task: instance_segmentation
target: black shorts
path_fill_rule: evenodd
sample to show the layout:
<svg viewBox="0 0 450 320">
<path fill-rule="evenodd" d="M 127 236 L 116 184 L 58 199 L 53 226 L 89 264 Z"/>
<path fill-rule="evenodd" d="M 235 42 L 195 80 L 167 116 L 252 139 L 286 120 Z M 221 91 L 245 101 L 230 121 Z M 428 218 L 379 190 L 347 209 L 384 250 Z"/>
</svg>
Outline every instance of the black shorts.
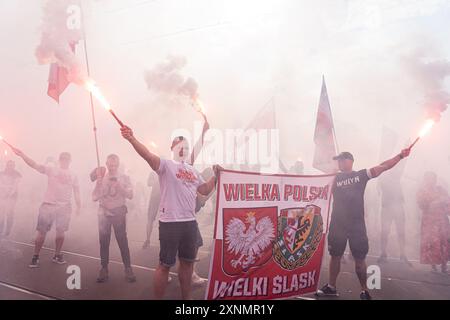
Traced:
<svg viewBox="0 0 450 320">
<path fill-rule="evenodd" d="M 196 244 L 197 250 L 204 245 L 202 236 L 201 235 L 199 228 L 197 226 L 197 239 Z"/>
<path fill-rule="evenodd" d="M 340 223 L 335 221 L 331 221 L 328 236 L 328 248 L 330 256 L 341 256 L 344 254 L 348 240 L 352 256 L 356 259 L 364 259 L 368 253 L 369 247 L 368 239 L 366 229 L 364 222 L 350 223 Z"/>
<path fill-rule="evenodd" d="M 178 259 L 190 262 L 195 262 L 198 249 L 198 236 L 199 232 L 197 222 L 195 221 L 188 221 L 186 222 L 159 222 L 160 257 L 160 264 L 166 267 L 173 267 L 176 263 L 176 257 L 178 253 Z"/>
</svg>

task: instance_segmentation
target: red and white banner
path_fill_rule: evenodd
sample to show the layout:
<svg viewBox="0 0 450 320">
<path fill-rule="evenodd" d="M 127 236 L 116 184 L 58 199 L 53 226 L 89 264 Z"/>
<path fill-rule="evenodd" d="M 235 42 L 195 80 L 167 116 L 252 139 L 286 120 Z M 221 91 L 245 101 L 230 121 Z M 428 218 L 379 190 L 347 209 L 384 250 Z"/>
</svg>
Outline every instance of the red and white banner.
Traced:
<svg viewBox="0 0 450 320">
<path fill-rule="evenodd" d="M 210 300 L 217 299 L 275 299 L 302 295 L 317 290 L 326 234 L 328 227 L 331 192 L 334 175 L 306 176 L 280 175 L 271 175 L 223 170 L 219 177 L 212 261 L 206 298 Z"/>
</svg>

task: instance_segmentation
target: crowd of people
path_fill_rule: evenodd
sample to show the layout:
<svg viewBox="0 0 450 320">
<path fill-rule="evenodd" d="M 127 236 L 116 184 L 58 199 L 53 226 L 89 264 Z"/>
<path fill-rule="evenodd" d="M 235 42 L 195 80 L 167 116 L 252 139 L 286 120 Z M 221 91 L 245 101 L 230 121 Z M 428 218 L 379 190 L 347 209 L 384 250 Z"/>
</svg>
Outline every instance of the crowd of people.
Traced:
<svg viewBox="0 0 450 320">
<path fill-rule="evenodd" d="M 158 218 L 159 240 L 159 265 L 154 276 L 154 297 L 161 300 L 164 296 L 167 285 L 172 279 L 168 273 L 175 266 L 178 258 L 178 277 L 183 299 L 191 299 L 192 286 L 207 282 L 195 272 L 195 263 L 198 259 L 198 252 L 203 242 L 196 215 L 209 201 L 214 201 L 217 178 L 221 168 L 218 164 L 199 173 L 193 166 L 203 144 L 204 135 L 209 128 L 206 118 L 202 135 L 191 151 L 187 140 L 182 136 L 175 137 L 170 147 L 173 159 L 164 159 L 155 154 L 136 138 L 132 130 L 126 126 L 121 127 L 121 133 L 141 158 L 147 162 L 151 170 L 148 180 L 151 195 L 148 202 L 146 233 L 142 248 L 148 248 Z M 406 252 L 404 196 L 402 192 L 401 179 L 404 168 L 403 158 L 410 156 L 410 149 L 404 149 L 398 155 L 372 168 L 357 171 L 353 170 L 354 156 L 348 152 L 342 152 L 333 159 L 337 161 L 339 169 L 334 182 L 332 215 L 328 237 L 328 246 L 330 258 L 329 282 L 315 294 L 319 296 L 338 296 L 336 284 L 343 256 L 348 242 L 355 264 L 355 270 L 361 285 L 361 299 L 371 299 L 366 283 L 367 271 L 365 260 L 369 250 L 369 241 L 366 229 L 364 206 L 364 195 L 368 181 L 381 175 L 378 185 L 381 201 L 381 253 L 377 262 L 384 263 L 388 262 L 387 246 L 390 230 L 395 223 L 400 261 L 410 265 Z M 92 200 L 98 203 L 98 230 L 101 266 L 97 279 L 98 284 L 109 280 L 108 264 L 111 235 L 113 229 L 123 262 L 126 282 L 136 282 L 136 277 L 133 271 L 127 233 L 127 222 L 128 204 L 135 194 L 130 177 L 119 170 L 120 160 L 118 155 L 112 154 L 107 157 L 105 165 L 94 169 L 89 176 L 93 185 Z M 47 235 L 54 224 L 56 232 L 53 263 L 66 264 L 62 251 L 65 235 L 69 229 L 72 212 L 78 215 L 81 207 L 80 187 L 77 176 L 70 170 L 71 156 L 68 152 L 61 153 L 56 165 L 39 164 L 19 149 L 13 148 L 13 152 L 31 168 L 46 176 L 48 180 L 47 188 L 39 210 L 36 231 L 34 253 L 29 264 L 30 269 L 39 267 L 39 255 Z M 420 263 L 430 265 L 433 271 L 447 272 L 450 249 L 450 198 L 446 190 L 438 184 L 437 174 L 427 171 L 417 191 L 417 204 L 422 213 L 420 251 Z M 13 226 L 15 205 L 17 201 L 20 181 L 22 176 L 15 168 L 15 161 L 9 160 L 0 175 L 0 237 L 9 237 Z M 286 173 L 302 175 L 304 169 L 302 161 L 296 161 L 290 169 L 285 169 Z"/>
</svg>

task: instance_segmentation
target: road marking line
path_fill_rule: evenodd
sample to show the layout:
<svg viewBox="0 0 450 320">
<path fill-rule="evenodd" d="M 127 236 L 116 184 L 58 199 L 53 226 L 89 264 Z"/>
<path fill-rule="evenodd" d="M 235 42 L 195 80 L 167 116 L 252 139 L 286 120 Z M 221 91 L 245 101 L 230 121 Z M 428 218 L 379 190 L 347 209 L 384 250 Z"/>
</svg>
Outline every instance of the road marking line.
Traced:
<svg viewBox="0 0 450 320">
<path fill-rule="evenodd" d="M 209 254 L 212 252 L 203 250 L 198 250 L 198 253 L 205 256 L 211 255 Z M 161 248 L 158 245 L 150 244 L 148 247 Z M 138 240 L 129 240 L 129 242 L 137 242 L 142 243 L 142 241 Z M 141 249 L 144 250 L 146 249 Z"/>
<path fill-rule="evenodd" d="M 387 257 L 387 260 L 390 260 L 402 263 L 405 263 L 399 258 Z M 408 259 L 409 262 L 420 263 L 420 261 L 418 260 L 412 259 Z M 378 259 L 379 257 L 380 256 L 371 255 L 367 255 L 367 257 L 374 258 Z M 349 255 L 348 253 L 347 255 Z"/>
<path fill-rule="evenodd" d="M 409 283 L 418 285 L 422 285 L 424 284 L 438 286 L 450 287 L 450 284 L 441 283 L 426 281 L 418 281 L 403 279 L 396 278 L 390 277 L 381 277 L 382 280 L 391 281 L 396 281 Z M 342 271 L 339 273 L 342 274 L 355 275 L 355 273 L 354 272 Z M 324 271 L 329 269 L 325 268 L 324 267 Z"/>
<path fill-rule="evenodd" d="M 295 299 L 304 300 L 318 300 L 314 298 L 305 297 L 299 296 L 297 297 L 295 297 Z"/>
<path fill-rule="evenodd" d="M 30 295 L 33 295 L 46 300 L 60 300 L 60 298 L 58 298 L 42 294 L 27 288 L 15 285 L 2 281 L 0 281 L 0 286 L 2 286 L 20 292 Z"/>
<path fill-rule="evenodd" d="M 91 256 L 73 252 L 67 251 L 61 251 L 62 253 L 75 256 L 91 259 L 99 261 L 102 259 L 95 257 Z M 143 266 L 137 265 L 132 264 L 131 266 L 137 269 L 140 269 L 148 271 L 155 272 L 156 270 L 155 268 L 151 268 Z M 28 243 L 11 240 L 4 240 L 15 244 L 17 244 L 22 245 L 30 247 L 34 247 L 34 245 Z M 118 264 L 119 265 L 123 265 L 123 263 L 118 261 L 112 260 L 110 260 L 110 263 Z M 49 251 L 54 251 L 54 249 L 46 247 L 43 246 L 42 249 Z M 178 276 L 178 274 L 173 272 L 169 273 L 174 276 Z"/>
</svg>

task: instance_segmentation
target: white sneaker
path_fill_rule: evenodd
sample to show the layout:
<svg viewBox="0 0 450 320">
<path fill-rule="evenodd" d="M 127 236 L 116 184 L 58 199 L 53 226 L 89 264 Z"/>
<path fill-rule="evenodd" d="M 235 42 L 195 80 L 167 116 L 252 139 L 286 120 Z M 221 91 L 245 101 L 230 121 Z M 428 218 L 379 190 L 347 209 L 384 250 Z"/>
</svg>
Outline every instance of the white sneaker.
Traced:
<svg viewBox="0 0 450 320">
<path fill-rule="evenodd" d="M 57 254 L 59 255 L 54 255 L 53 259 L 52 257 L 52 262 L 58 264 L 62 265 L 67 263 L 64 259 L 62 254 Z"/>
<path fill-rule="evenodd" d="M 208 280 L 208 279 L 200 277 L 196 272 L 193 272 L 192 279 L 192 286 L 201 286 L 209 281 Z"/>
</svg>

